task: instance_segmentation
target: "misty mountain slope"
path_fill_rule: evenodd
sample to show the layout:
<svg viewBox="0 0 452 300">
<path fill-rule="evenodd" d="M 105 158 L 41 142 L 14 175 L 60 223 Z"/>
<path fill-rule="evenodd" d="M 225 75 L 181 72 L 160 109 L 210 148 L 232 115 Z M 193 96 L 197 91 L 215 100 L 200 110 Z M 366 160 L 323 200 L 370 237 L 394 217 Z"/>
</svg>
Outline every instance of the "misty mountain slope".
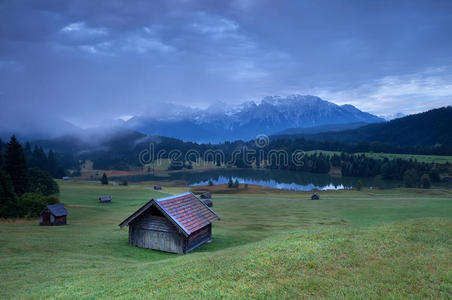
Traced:
<svg viewBox="0 0 452 300">
<path fill-rule="evenodd" d="M 357 143 L 363 141 L 373 142 L 377 141 L 401 146 L 410 145 L 428 145 L 432 146 L 436 144 L 452 145 L 452 106 L 435 109 L 429 111 L 400 118 L 384 123 L 373 124 L 351 130 L 313 134 L 308 134 L 294 135 L 291 137 L 302 137 L 310 140 L 325 141 L 332 141 L 350 143 Z"/>
<path fill-rule="evenodd" d="M 340 106 L 317 97 L 308 95 L 294 95 L 285 98 L 279 97 L 266 97 L 258 104 L 252 101 L 243 104 L 237 107 L 228 107 L 224 105 L 219 105 L 203 110 L 195 110 L 187 108 L 186 114 L 177 109 L 177 115 L 170 113 L 158 116 L 137 116 L 126 122 L 125 126 L 147 134 L 169 136 L 186 140 L 206 142 L 214 142 L 240 139 L 249 140 L 260 134 L 273 134 L 291 128 L 304 128 L 317 126 L 337 124 L 360 123 L 366 124 L 385 121 L 380 118 L 371 114 L 361 111 L 351 105 L 344 105 Z"/>
<path fill-rule="evenodd" d="M 46 117 L 44 118 L 40 115 L 27 115 L 19 117 L 12 115 L 7 118 L 0 120 L 0 138 L 7 140 L 13 134 L 20 139 L 32 141 L 32 140 L 45 139 L 51 139 L 66 135 L 77 135 L 82 134 L 83 130 L 69 122 L 55 117 Z"/>
</svg>

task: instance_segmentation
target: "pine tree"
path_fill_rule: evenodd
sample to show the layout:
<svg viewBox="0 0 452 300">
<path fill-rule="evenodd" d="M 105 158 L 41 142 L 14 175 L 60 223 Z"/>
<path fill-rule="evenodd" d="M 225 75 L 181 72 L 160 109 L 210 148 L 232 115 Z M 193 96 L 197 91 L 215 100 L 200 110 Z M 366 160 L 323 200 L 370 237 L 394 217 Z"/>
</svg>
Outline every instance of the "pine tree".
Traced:
<svg viewBox="0 0 452 300">
<path fill-rule="evenodd" d="M 239 183 L 237 179 L 236 179 L 234 183 L 234 188 L 239 188 Z"/>
<path fill-rule="evenodd" d="M 31 148 L 31 146 L 29 142 L 28 141 L 25 145 L 24 150 L 24 156 L 28 167 L 34 167 L 35 165 L 33 157 L 33 152 Z"/>
<path fill-rule="evenodd" d="M 101 179 L 101 183 L 105 185 L 108 185 L 109 181 L 108 183 L 108 179 L 107 176 L 104 172 Z"/>
<path fill-rule="evenodd" d="M 47 166 L 46 170 L 50 173 L 53 178 L 61 177 L 59 176 L 58 175 L 58 165 L 55 156 L 54 152 L 51 149 L 48 154 L 47 162 Z"/>
<path fill-rule="evenodd" d="M 17 197 L 13 190 L 13 185 L 9 175 L 4 171 L 0 169 L 0 217 L 2 218 L 15 217 L 20 216 L 20 210 L 17 204 Z"/>
<path fill-rule="evenodd" d="M 35 166 L 36 167 L 42 170 L 47 170 L 47 158 L 45 153 L 41 147 L 35 146 L 33 152 L 33 158 Z"/>
<path fill-rule="evenodd" d="M 10 175 L 16 194 L 21 195 L 26 192 L 28 188 L 27 167 L 22 147 L 15 137 L 14 135 L 13 135 L 7 145 L 7 149 L 5 159 L 5 168 L 6 172 Z"/>
<path fill-rule="evenodd" d="M 231 177 L 228 182 L 228 188 L 232 188 L 233 186 L 233 182 Z"/>
</svg>

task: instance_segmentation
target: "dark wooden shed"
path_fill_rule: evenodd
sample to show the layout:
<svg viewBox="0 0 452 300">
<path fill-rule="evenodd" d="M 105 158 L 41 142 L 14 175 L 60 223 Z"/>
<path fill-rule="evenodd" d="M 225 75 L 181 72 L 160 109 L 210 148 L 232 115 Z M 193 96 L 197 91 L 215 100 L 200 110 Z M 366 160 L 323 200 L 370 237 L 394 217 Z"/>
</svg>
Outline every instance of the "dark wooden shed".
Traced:
<svg viewBox="0 0 452 300">
<path fill-rule="evenodd" d="M 206 199 L 202 200 L 203 203 L 209 207 L 212 207 L 213 205 L 213 203 L 211 199 Z"/>
<path fill-rule="evenodd" d="M 163 188 L 159 185 L 154 185 L 154 190 L 160 190 Z"/>
<path fill-rule="evenodd" d="M 129 226 L 129 244 L 135 246 L 168 252 L 182 254 L 188 253 L 203 244 L 211 241 L 211 236 L 212 232 L 211 223 L 221 218 L 192 193 L 185 193 L 164 198 L 154 199 L 151 200 L 126 219 L 119 225 L 120 227 Z"/>
<path fill-rule="evenodd" d="M 48 225 L 52 226 L 63 225 L 67 224 L 67 217 L 68 213 L 63 204 L 61 203 L 51 205 L 47 205 L 45 209 L 41 212 L 40 217 L 40 224 L 41 226 Z"/>
<path fill-rule="evenodd" d="M 104 196 L 100 196 L 99 198 L 99 202 L 102 203 L 110 203 L 112 200 L 112 196 L 106 195 Z"/>
<path fill-rule="evenodd" d="M 320 196 L 316 193 L 315 193 L 311 196 L 311 200 L 319 200 L 320 198 Z"/>
<path fill-rule="evenodd" d="M 203 192 L 200 197 L 202 198 L 200 199 L 211 199 L 212 197 L 210 192 Z"/>
</svg>

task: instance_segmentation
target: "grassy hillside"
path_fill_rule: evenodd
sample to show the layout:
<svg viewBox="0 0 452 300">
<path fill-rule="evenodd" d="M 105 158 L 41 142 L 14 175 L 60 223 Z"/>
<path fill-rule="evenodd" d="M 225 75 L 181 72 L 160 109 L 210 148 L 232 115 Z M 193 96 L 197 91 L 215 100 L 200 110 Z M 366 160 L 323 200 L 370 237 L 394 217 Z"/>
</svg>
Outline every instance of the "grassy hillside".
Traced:
<svg viewBox="0 0 452 300">
<path fill-rule="evenodd" d="M 378 158 L 382 159 L 386 157 L 389 159 L 395 159 L 399 158 L 408 160 L 409 159 L 415 160 L 419 162 L 432 163 L 444 164 L 445 163 L 452 163 L 452 156 L 428 155 L 404 154 L 380 153 L 355 153 L 358 155 L 364 154 L 369 157 L 374 158 Z M 305 151 L 309 154 L 316 153 L 320 153 L 332 155 L 335 154 L 340 155 L 341 152 L 334 151 L 316 150 L 311 151 Z"/>
<path fill-rule="evenodd" d="M 350 143 L 358 143 L 362 141 L 372 142 L 377 141 L 384 143 L 402 146 L 413 145 L 423 145 L 432 146 L 436 144 L 452 145 L 452 132 L 450 129 L 450 120 L 452 117 L 452 106 L 447 106 L 417 114 L 411 115 L 393 120 L 389 122 L 372 124 L 355 129 L 345 130 L 337 132 L 325 132 L 313 134 L 295 134 L 294 137 L 303 137 L 309 140 Z"/>
<path fill-rule="evenodd" d="M 452 194 L 450 190 L 379 190 L 323 192 L 319 201 L 307 200 L 311 194 L 302 192 L 220 195 L 214 195 L 214 209 L 223 218 L 213 226 L 213 241 L 188 255 L 176 255 L 128 246 L 126 230 L 119 230 L 117 224 L 147 200 L 165 194 L 155 192 L 147 185 L 121 186 L 103 186 L 97 183 L 77 182 L 61 182 L 61 198 L 69 210 L 68 225 L 60 227 L 40 227 L 37 220 L 6 221 L 0 222 L 0 298 L 89 298 L 106 297 L 129 298 L 220 298 L 229 297 L 280 298 L 323 297 L 336 298 L 419 297 L 451 298 L 452 294 Z M 96 197 L 103 194 L 113 195 L 113 204 L 99 204 Z M 183 192 L 182 188 L 164 188 L 162 192 Z"/>
</svg>

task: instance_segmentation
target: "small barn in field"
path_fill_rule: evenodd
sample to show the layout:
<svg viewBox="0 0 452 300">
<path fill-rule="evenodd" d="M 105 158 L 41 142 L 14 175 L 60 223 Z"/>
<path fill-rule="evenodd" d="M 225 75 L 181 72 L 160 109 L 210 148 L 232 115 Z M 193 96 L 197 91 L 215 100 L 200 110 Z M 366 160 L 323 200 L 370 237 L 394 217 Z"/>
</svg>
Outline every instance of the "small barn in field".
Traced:
<svg viewBox="0 0 452 300">
<path fill-rule="evenodd" d="M 210 192 L 203 192 L 200 197 L 202 198 L 200 199 L 211 199 L 212 197 Z"/>
<path fill-rule="evenodd" d="M 151 200 L 126 219 L 119 225 L 120 227 L 129 226 L 129 244 L 135 246 L 168 252 L 182 254 L 188 253 L 207 242 L 211 241 L 212 230 L 211 223 L 221 218 L 192 193 L 185 193 L 164 198 L 154 199 Z"/>
<path fill-rule="evenodd" d="M 213 203 L 211 199 L 203 199 L 202 202 L 209 207 L 212 207 L 213 205 Z"/>
<path fill-rule="evenodd" d="M 100 196 L 99 198 L 99 202 L 102 203 L 110 203 L 112 200 L 112 196 L 106 195 L 104 196 Z"/>
<path fill-rule="evenodd" d="M 67 217 L 68 213 L 63 204 L 61 203 L 51 205 L 47 205 L 45 209 L 41 212 L 40 217 L 40 225 L 43 226 L 48 225 L 52 226 L 63 225 L 67 224 Z"/>
</svg>

